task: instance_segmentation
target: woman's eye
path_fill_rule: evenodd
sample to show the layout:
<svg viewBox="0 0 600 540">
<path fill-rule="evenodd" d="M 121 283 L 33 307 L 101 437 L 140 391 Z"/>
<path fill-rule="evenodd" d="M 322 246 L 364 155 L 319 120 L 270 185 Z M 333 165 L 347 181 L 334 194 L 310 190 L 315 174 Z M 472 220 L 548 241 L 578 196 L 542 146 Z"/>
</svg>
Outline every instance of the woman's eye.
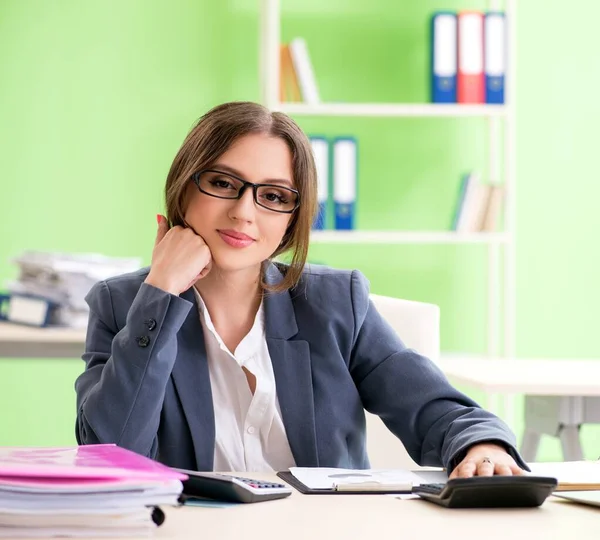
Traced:
<svg viewBox="0 0 600 540">
<path fill-rule="evenodd" d="M 226 189 L 232 187 L 230 182 L 224 179 L 214 179 L 211 183 L 212 183 L 212 185 L 218 188 L 221 188 Z"/>
<path fill-rule="evenodd" d="M 270 202 L 274 202 L 283 204 L 287 203 L 287 200 L 281 195 L 277 193 L 272 192 L 270 193 L 266 193 L 264 196 L 265 199 Z"/>
</svg>

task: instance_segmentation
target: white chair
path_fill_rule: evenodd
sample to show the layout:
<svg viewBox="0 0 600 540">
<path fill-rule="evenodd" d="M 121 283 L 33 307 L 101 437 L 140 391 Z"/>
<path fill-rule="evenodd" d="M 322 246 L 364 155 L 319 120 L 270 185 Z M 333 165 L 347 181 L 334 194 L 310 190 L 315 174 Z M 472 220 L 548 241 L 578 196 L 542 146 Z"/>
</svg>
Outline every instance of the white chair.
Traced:
<svg viewBox="0 0 600 540">
<path fill-rule="evenodd" d="M 440 352 L 440 338 L 439 325 L 440 311 L 437 305 L 405 300 L 372 294 L 370 297 L 378 311 L 398 334 L 406 346 L 415 350 L 435 362 L 438 360 Z M 400 441 L 389 430 L 377 416 L 367 413 L 367 448 L 372 468 L 416 468 L 416 464 L 410 457 Z"/>
</svg>

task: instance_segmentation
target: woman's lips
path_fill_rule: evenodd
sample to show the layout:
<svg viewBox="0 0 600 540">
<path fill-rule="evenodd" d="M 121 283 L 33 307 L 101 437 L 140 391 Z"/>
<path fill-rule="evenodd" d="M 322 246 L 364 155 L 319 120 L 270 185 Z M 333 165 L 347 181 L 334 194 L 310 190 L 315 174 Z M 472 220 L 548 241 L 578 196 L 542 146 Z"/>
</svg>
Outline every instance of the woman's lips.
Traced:
<svg viewBox="0 0 600 540">
<path fill-rule="evenodd" d="M 245 234 L 234 231 L 228 230 L 217 230 L 222 240 L 232 247 L 241 248 L 247 247 L 252 244 L 255 240 L 249 236 Z"/>
</svg>

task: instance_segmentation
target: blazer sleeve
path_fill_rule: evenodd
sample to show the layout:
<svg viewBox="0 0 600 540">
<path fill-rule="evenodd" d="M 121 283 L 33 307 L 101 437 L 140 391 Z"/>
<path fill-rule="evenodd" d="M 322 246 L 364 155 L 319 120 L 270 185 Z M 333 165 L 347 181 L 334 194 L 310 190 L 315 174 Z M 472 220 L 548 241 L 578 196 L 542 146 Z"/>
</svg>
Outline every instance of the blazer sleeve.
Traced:
<svg viewBox="0 0 600 540">
<path fill-rule="evenodd" d="M 84 353 L 82 357 L 86 364 L 85 370 L 76 381 L 77 406 L 76 437 L 79 444 L 113 443 L 149 457 L 155 457 L 157 446 L 157 434 L 166 387 L 177 355 L 177 334 L 193 304 L 188 301 L 147 284 L 142 284 L 127 313 L 125 325 L 118 329 L 109 282 L 103 281 L 96 284 L 86 297 L 90 312 Z M 115 298 L 120 294 L 115 290 Z"/>
<path fill-rule="evenodd" d="M 350 362 L 350 370 L 366 410 L 379 416 L 390 430 L 401 440 L 413 460 L 422 465 L 435 466 L 443 465 L 450 471 L 461 461 L 468 448 L 474 444 L 484 442 L 492 442 L 503 445 L 522 468 L 528 468 L 515 448 L 515 437 L 503 421 L 480 407 L 472 400 L 452 387 L 440 369 L 427 358 L 406 347 L 396 333 L 377 311 L 370 300 L 368 283 L 360 272 L 354 271 L 351 280 L 351 290 L 354 319 L 353 345 Z"/>
</svg>

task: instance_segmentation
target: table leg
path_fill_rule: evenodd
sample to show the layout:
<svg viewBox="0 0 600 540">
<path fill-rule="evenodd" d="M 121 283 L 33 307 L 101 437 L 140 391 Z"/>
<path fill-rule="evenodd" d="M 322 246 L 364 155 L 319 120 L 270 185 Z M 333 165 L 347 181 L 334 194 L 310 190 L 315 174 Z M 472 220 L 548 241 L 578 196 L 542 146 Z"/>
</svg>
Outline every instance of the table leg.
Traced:
<svg viewBox="0 0 600 540">
<path fill-rule="evenodd" d="M 520 451 L 521 455 L 525 461 L 530 462 L 535 461 L 538 451 L 541 439 L 541 434 L 535 431 L 525 429 L 523 434 L 523 438 Z"/>
<path fill-rule="evenodd" d="M 566 461 L 576 461 L 583 460 L 583 452 L 579 437 L 579 426 L 573 425 L 562 425 L 560 427 L 559 436 L 561 443 L 563 454 L 563 459 Z"/>
</svg>

